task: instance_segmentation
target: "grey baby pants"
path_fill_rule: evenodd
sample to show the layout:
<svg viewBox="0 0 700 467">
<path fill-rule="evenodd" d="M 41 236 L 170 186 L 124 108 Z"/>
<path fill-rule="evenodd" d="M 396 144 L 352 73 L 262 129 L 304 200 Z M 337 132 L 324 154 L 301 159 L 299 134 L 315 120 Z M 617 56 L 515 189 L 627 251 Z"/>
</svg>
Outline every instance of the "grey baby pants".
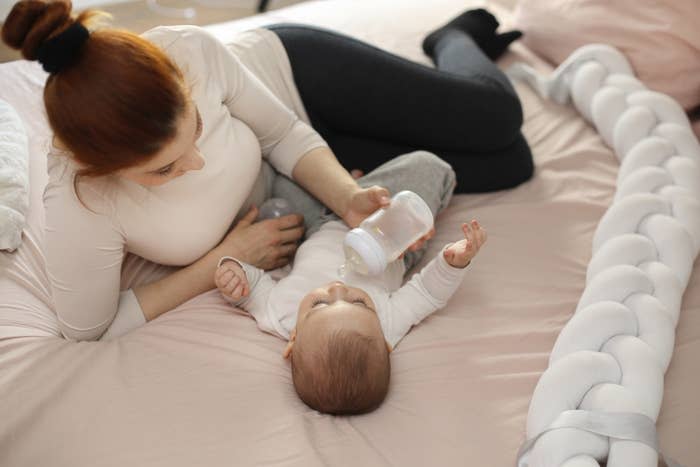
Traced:
<svg viewBox="0 0 700 467">
<path fill-rule="evenodd" d="M 456 176 L 450 165 L 432 153 L 425 151 L 416 151 L 393 158 L 357 180 L 359 185 L 366 188 L 375 185 L 387 188 L 392 195 L 403 190 L 412 191 L 421 196 L 431 209 L 434 217 L 449 204 L 456 184 Z M 325 223 L 339 218 L 315 198 L 288 178 L 276 172 L 272 180 L 271 197 L 285 199 L 295 208 L 295 212 L 303 214 L 307 237 L 315 232 Z M 407 270 L 418 262 L 422 256 L 424 250 L 407 253 L 404 258 Z"/>
</svg>

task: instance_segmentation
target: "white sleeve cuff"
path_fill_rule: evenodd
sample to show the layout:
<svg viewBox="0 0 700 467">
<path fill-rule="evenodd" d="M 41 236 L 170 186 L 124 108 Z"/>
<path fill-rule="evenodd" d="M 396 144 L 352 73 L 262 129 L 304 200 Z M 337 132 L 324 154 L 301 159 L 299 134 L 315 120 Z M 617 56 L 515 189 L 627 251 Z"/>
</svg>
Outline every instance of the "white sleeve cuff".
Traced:
<svg viewBox="0 0 700 467">
<path fill-rule="evenodd" d="M 225 257 L 221 257 L 219 261 L 218 260 L 217 268 L 222 266 L 221 265 L 226 261 L 232 261 L 236 263 L 242 268 L 244 268 L 244 265 L 245 264 L 233 257 L 227 256 L 223 256 Z"/>
<path fill-rule="evenodd" d="M 228 261 L 232 261 L 238 264 L 243 270 L 245 274 L 251 288 L 255 286 L 260 277 L 264 274 L 264 271 L 245 262 L 239 260 L 233 257 L 227 256 L 223 256 L 219 261 L 217 267 L 220 267 L 224 262 Z"/>
<path fill-rule="evenodd" d="M 119 337 L 145 324 L 146 320 L 140 305 L 132 289 L 120 292 L 118 310 L 112 322 L 100 339 L 101 340 L 110 340 L 114 338 Z"/>
</svg>

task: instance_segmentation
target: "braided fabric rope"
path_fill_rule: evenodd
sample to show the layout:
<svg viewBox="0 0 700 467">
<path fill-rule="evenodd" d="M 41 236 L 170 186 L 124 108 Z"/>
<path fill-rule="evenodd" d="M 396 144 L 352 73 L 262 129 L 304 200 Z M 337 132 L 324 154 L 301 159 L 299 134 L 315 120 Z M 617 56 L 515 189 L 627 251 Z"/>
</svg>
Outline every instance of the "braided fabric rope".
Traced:
<svg viewBox="0 0 700 467">
<path fill-rule="evenodd" d="M 530 445 L 519 461 L 519 465 L 533 467 L 599 467 L 598 461 L 607 460 L 607 467 L 657 467 L 658 455 L 653 443 L 632 437 L 602 435 L 605 431 L 569 427 L 555 422 L 563 415 L 577 415 L 571 410 L 622 418 L 633 415 L 649 417 L 652 428 L 657 419 L 663 396 L 664 374 L 671 360 L 682 295 L 688 283 L 700 245 L 700 147 L 683 110 L 671 97 L 649 90 L 636 78 L 626 58 L 613 47 L 594 44 L 578 49 L 548 77 L 540 76 L 528 65 L 516 64 L 507 72 L 511 78 L 524 80 L 543 96 L 563 104 L 570 100 L 583 117 L 593 124 L 606 144 L 613 149 L 620 162 L 615 199 L 600 221 L 593 238 L 592 257 L 587 270 L 586 285 L 574 315 L 560 333 L 550 356 L 549 365 L 536 386 L 529 409 L 526 430 Z"/>
</svg>

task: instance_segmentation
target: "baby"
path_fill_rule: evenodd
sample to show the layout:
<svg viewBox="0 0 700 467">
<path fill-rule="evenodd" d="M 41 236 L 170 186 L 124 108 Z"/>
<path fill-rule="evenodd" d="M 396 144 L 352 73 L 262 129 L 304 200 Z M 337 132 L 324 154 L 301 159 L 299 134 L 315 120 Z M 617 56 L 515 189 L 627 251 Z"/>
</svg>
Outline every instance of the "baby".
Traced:
<svg viewBox="0 0 700 467">
<path fill-rule="evenodd" d="M 256 320 L 260 329 L 289 340 L 283 355 L 291 360 L 293 383 L 300 398 L 310 407 L 320 412 L 334 414 L 358 414 L 368 412 L 378 407 L 387 394 L 390 374 L 389 353 L 412 327 L 433 312 L 445 306 L 460 284 L 466 267 L 486 240 L 486 233 L 475 219 L 469 224 L 462 224 L 464 239 L 445 246 L 439 255 L 401 287 L 405 270 L 404 261 L 396 260 L 379 276 L 364 276 L 348 270 L 343 278 L 339 274 L 339 266 L 344 263 L 343 240 L 349 228 L 341 221 L 332 221 L 325 224 L 298 248 L 291 274 L 277 282 L 261 270 L 230 257 L 221 258 L 215 277 L 217 287 L 229 301 L 249 312 Z"/>
</svg>

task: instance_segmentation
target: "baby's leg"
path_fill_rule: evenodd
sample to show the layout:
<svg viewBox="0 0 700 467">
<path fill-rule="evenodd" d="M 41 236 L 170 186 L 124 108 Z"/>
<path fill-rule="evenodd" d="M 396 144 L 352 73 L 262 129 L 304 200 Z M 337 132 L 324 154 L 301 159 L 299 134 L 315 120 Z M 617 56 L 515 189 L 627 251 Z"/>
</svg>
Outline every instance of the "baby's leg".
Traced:
<svg viewBox="0 0 700 467">
<path fill-rule="evenodd" d="M 448 205 L 456 184 L 455 174 L 450 165 L 435 155 L 426 151 L 415 151 L 395 158 L 383 164 L 357 180 L 359 185 L 363 187 L 377 185 L 387 188 L 392 195 L 403 190 L 413 191 L 424 199 L 435 216 Z M 292 204 L 297 212 L 304 216 L 307 237 L 325 223 L 340 219 L 315 198 L 291 180 L 278 173 L 274 180 L 272 188 L 272 197 L 284 198 Z M 423 250 L 416 252 L 408 252 L 405 258 L 407 270 L 422 258 Z"/>
<path fill-rule="evenodd" d="M 448 205 L 452 196 L 456 183 L 455 173 L 450 165 L 432 153 L 425 151 L 415 151 L 395 158 L 378 167 L 368 174 L 357 180 L 361 187 L 376 185 L 382 186 L 388 189 L 392 195 L 403 190 L 412 191 L 421 196 L 430 208 L 434 217 Z M 404 258 L 407 270 L 417 263 L 424 253 L 424 249 L 414 252 L 407 252 Z"/>
<path fill-rule="evenodd" d="M 387 188 L 392 195 L 403 190 L 414 191 L 429 205 L 434 217 L 448 205 L 455 187 L 456 179 L 455 174 L 450 165 L 432 153 L 425 151 L 415 151 L 397 157 L 383 164 L 357 180 L 359 185 L 363 187 L 377 185 Z"/>
</svg>

